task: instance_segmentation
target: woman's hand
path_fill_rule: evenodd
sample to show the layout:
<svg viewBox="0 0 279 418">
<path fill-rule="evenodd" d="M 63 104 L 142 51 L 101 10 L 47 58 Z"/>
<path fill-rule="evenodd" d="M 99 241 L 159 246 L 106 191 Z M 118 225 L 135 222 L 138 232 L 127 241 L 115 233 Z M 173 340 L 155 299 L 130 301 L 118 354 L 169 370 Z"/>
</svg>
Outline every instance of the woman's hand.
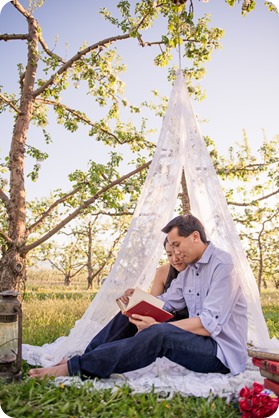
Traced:
<svg viewBox="0 0 279 418">
<path fill-rule="evenodd" d="M 137 315 L 139 314 L 133 314 L 129 319 L 130 322 L 137 326 L 139 332 L 148 327 L 155 324 L 157 324 L 160 322 L 155 321 L 155 319 L 151 317 L 147 316 Z"/>
<path fill-rule="evenodd" d="M 131 288 L 130 288 L 126 290 L 123 295 L 118 298 L 119 299 L 125 304 L 127 305 L 129 301 L 129 297 L 133 294 L 135 289 Z"/>
</svg>

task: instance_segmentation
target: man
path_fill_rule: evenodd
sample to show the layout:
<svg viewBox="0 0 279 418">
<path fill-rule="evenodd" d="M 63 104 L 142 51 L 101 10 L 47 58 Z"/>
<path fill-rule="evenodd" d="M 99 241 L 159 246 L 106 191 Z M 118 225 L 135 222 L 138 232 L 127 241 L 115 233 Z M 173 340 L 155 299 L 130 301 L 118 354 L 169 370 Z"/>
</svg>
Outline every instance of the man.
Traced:
<svg viewBox="0 0 279 418">
<path fill-rule="evenodd" d="M 111 322 L 94 338 L 82 355 L 76 355 L 65 363 L 49 368 L 32 369 L 29 373 L 31 377 L 78 375 L 82 378 L 98 377 L 105 378 L 114 373 L 121 373 L 145 367 L 160 357 L 165 357 L 193 371 L 207 373 L 227 373 L 238 374 L 245 369 L 247 357 L 246 349 L 247 337 L 247 306 L 230 255 L 207 241 L 203 225 L 192 215 L 177 217 L 168 223 L 162 231 L 166 233 L 168 241 L 176 253 L 188 266 L 172 283 L 167 292 L 159 297 L 165 302 L 164 309 L 171 311 L 188 307 L 190 318 L 158 324 L 153 318 L 135 315 L 128 319 L 138 332 L 128 338 L 121 336 L 117 340 L 111 339 L 113 328 Z"/>
</svg>

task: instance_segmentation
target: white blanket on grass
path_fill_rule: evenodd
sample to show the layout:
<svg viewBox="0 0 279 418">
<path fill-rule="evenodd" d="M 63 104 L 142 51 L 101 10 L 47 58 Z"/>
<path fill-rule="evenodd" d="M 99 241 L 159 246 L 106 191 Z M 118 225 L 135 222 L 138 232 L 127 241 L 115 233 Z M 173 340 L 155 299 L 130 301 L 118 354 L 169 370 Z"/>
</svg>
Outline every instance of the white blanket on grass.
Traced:
<svg viewBox="0 0 279 418">
<path fill-rule="evenodd" d="M 162 397 L 172 397 L 176 392 L 184 396 L 194 396 L 207 398 L 211 396 L 218 396 L 224 398 L 229 402 L 234 398 L 238 398 L 239 392 L 243 386 L 251 387 L 255 381 L 263 384 L 263 377 L 259 374 L 259 369 L 254 367 L 250 361 L 244 373 L 234 376 L 230 374 L 226 375 L 211 373 L 207 374 L 192 372 L 172 362 L 165 358 L 159 358 L 151 365 L 141 369 L 121 375 L 114 374 L 109 379 L 96 379 L 90 380 L 89 386 L 97 390 L 108 389 L 114 390 L 124 385 L 130 387 L 133 393 L 148 393 L 153 392 L 158 394 Z M 60 377 L 55 379 L 55 385 L 76 385 L 83 384 L 86 382 L 76 377 Z"/>
<path fill-rule="evenodd" d="M 86 384 L 97 390 L 108 389 L 114 390 L 124 385 L 130 387 L 133 393 L 147 393 L 152 392 L 160 394 L 163 397 L 172 397 L 173 393 L 178 393 L 184 396 L 195 396 L 208 398 L 210 396 L 219 396 L 225 398 L 229 401 L 238 395 L 241 388 L 245 386 L 251 387 L 255 381 L 263 384 L 263 378 L 260 374 L 258 368 L 253 365 L 250 357 L 245 371 L 237 376 L 230 374 L 225 375 L 217 373 L 212 373 L 206 374 L 193 372 L 165 358 L 158 358 L 154 363 L 144 368 L 122 374 L 113 374 L 110 378 L 102 379 L 97 378 L 84 381 L 77 377 L 59 377 L 54 380 L 55 385 L 82 385 Z M 23 345 L 23 358 L 29 358 L 29 363 L 39 364 L 40 352 L 42 348 L 46 353 L 49 345 L 50 353 L 53 349 L 53 344 L 46 344 L 42 347 L 37 347 L 38 351 L 37 353 L 38 359 L 36 359 L 33 346 Z M 32 349 L 33 362 L 28 355 L 29 346 Z M 61 344 L 66 337 L 61 337 L 57 343 Z"/>
</svg>

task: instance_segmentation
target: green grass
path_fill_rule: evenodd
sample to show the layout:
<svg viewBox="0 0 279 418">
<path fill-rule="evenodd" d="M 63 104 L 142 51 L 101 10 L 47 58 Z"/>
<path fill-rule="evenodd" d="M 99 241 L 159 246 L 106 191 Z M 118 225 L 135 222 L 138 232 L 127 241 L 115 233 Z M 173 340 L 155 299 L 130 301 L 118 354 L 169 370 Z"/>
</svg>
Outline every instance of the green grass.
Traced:
<svg viewBox="0 0 279 418">
<path fill-rule="evenodd" d="M 106 417 L 134 417 L 203 418 L 231 418 L 240 417 L 239 411 L 235 405 L 227 403 L 225 399 L 217 398 L 208 399 L 192 397 L 183 397 L 177 393 L 172 399 L 163 398 L 158 394 L 153 393 L 143 394 L 132 394 L 130 389 L 126 387 L 119 388 L 115 391 L 108 390 L 98 391 L 94 390 L 89 381 L 82 387 L 61 385 L 57 387 L 47 381 L 40 382 L 33 379 L 29 379 L 27 374 L 30 367 L 23 361 L 23 378 L 20 382 L 7 384 L 0 380 L 0 401 L 2 409 L 6 414 L 13 418 L 52 417 L 67 418 Z M 52 292 L 46 289 L 40 289 L 37 293 L 33 291 L 28 292 L 23 302 L 23 342 L 34 345 L 41 345 L 47 342 L 51 342 L 62 335 L 67 335 L 77 319 L 81 317 L 95 295 L 89 292 L 83 292 L 82 297 L 63 290 Z M 275 295 L 269 295 L 262 300 L 263 310 L 271 336 L 279 337 L 278 308 L 278 291 Z"/>
<path fill-rule="evenodd" d="M 63 299 L 61 298 L 57 299 L 55 293 L 52 299 L 49 293 L 47 298 L 36 297 L 24 300 L 22 305 L 23 311 L 23 342 L 32 345 L 41 345 L 45 343 L 51 343 L 59 337 L 68 334 L 70 330 L 74 325 L 76 320 L 80 319 L 92 300 L 93 295 L 86 293 L 83 298 L 73 298 L 66 294 Z"/>
<path fill-rule="evenodd" d="M 218 398 L 210 400 L 202 398 L 183 398 L 177 394 L 170 400 L 160 398 L 160 396 L 154 393 L 142 394 L 131 394 L 131 390 L 126 387 L 118 388 L 114 393 L 110 390 L 97 391 L 90 388 L 90 383 L 78 388 L 74 386 L 60 387 L 58 388 L 45 382 L 39 382 L 30 379 L 29 381 L 21 384 L 12 384 L 0 387 L 3 411 L 10 416 L 15 418 L 56 417 L 62 418 L 71 417 L 118 417 L 144 418 L 149 417 L 179 417 L 196 418 L 201 417 L 212 418 L 239 417 L 239 413 L 234 406 L 226 404 L 222 399 Z"/>
</svg>

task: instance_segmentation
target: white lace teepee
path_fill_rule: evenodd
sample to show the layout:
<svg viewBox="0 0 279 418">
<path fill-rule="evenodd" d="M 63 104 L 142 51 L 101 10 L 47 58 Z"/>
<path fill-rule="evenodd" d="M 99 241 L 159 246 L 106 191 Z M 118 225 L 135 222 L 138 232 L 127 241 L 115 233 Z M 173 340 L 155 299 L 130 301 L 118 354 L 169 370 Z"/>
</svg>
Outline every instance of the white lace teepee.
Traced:
<svg viewBox="0 0 279 418">
<path fill-rule="evenodd" d="M 199 130 L 182 73 L 180 71 L 172 90 L 167 111 L 164 119 L 153 160 L 136 210 L 116 261 L 106 281 L 81 319 L 77 321 L 69 336 L 60 338 L 52 344 L 47 344 L 42 347 L 23 345 L 23 357 L 31 364 L 47 366 L 57 363 L 61 358 L 81 354 L 94 335 L 119 311 L 115 300 L 126 288 L 139 286 L 147 290 L 152 280 L 162 252 L 162 245 L 165 235 L 160 231 L 173 216 L 183 168 L 185 172 L 192 213 L 200 219 L 205 226 L 208 238 L 217 245 L 233 255 L 237 269 L 248 304 L 249 318 L 249 342 L 257 347 L 279 346 L 278 340 L 270 340 L 266 324 L 262 313 L 257 286 L 243 249 L 208 152 Z M 203 375 L 203 387 L 213 391 L 212 380 L 207 386 Z M 185 382 L 192 379 L 194 374 L 188 373 Z M 129 379 L 133 380 L 133 372 L 124 375 Z M 174 387 L 170 377 L 167 385 Z M 148 386 L 142 381 L 142 390 Z M 136 382 L 140 381 L 137 371 Z M 150 384 L 154 384 L 154 375 Z M 215 393 L 219 392 L 215 387 Z"/>
</svg>

